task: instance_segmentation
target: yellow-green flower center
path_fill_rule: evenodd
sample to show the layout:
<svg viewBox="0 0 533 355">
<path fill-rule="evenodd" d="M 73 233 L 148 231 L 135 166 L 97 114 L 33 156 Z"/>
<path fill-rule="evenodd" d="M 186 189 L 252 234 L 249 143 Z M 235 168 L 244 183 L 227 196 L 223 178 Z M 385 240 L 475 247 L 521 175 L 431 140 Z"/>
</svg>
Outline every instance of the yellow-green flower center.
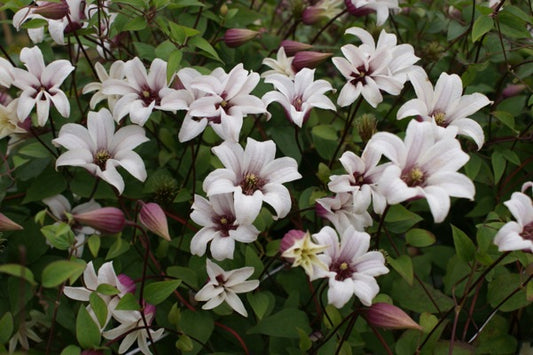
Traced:
<svg viewBox="0 0 533 355">
<path fill-rule="evenodd" d="M 111 158 L 111 155 L 107 150 L 103 149 L 98 151 L 97 152 L 94 156 L 93 163 L 100 167 L 100 169 L 105 170 L 106 166 L 106 162 Z"/>
</svg>

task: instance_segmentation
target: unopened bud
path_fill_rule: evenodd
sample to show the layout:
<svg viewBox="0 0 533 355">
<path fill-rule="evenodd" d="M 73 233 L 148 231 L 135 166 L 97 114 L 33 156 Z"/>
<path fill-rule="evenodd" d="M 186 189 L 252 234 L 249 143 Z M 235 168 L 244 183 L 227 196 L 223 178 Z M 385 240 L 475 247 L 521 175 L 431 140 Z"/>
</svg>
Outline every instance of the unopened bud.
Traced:
<svg viewBox="0 0 533 355">
<path fill-rule="evenodd" d="M 522 84 L 512 84 L 514 85 L 509 85 L 504 89 L 502 93 L 502 97 L 505 98 L 516 96 L 522 92 L 526 87 L 526 85 Z"/>
<path fill-rule="evenodd" d="M 136 287 L 136 285 L 134 281 L 128 276 L 124 274 L 121 274 L 117 275 L 118 280 L 123 287 L 123 290 L 127 293 L 135 293 Z"/>
<path fill-rule="evenodd" d="M 234 48 L 242 45 L 248 41 L 253 39 L 259 35 L 259 32 L 253 30 L 238 28 L 228 29 L 225 33 L 224 37 L 224 41 L 228 47 Z"/>
<path fill-rule="evenodd" d="M 312 48 L 313 46 L 309 44 L 296 41 L 288 40 L 283 40 L 281 43 L 281 47 L 283 47 L 285 52 L 287 56 L 292 56 L 298 52 L 307 50 Z"/>
<path fill-rule="evenodd" d="M 282 239 L 280 245 L 280 252 L 282 253 L 293 246 L 296 241 L 302 239 L 306 234 L 305 232 L 301 230 L 297 230 L 293 229 L 286 233 Z"/>
<path fill-rule="evenodd" d="M 386 303 L 375 303 L 366 312 L 364 317 L 371 326 L 389 329 L 411 329 L 422 330 L 421 326 L 402 310 L 396 306 Z"/>
<path fill-rule="evenodd" d="M 69 7 L 65 0 L 58 2 L 44 1 L 40 1 L 38 6 L 34 8 L 32 12 L 35 14 L 38 14 L 48 19 L 58 20 L 63 18 L 69 14 Z"/>
<path fill-rule="evenodd" d="M 228 7 L 226 3 L 223 3 L 220 8 L 219 11 L 220 15 L 225 16 L 226 16 L 228 11 Z"/>
<path fill-rule="evenodd" d="M 325 16 L 325 9 L 319 7 L 313 6 L 309 6 L 303 11 L 302 16 L 302 22 L 307 25 L 311 25 L 316 23 L 317 22 L 322 18 Z"/>
<path fill-rule="evenodd" d="M 24 228 L 12 220 L 6 216 L 4 214 L 0 213 L 0 231 L 8 231 L 21 230 Z"/>
<path fill-rule="evenodd" d="M 168 227 L 167 219 L 165 214 L 162 208 L 158 204 L 154 203 L 142 203 L 142 207 L 139 214 L 139 219 L 142 225 L 150 231 L 166 240 L 170 241 L 170 237 Z"/>
<path fill-rule="evenodd" d="M 332 56 L 332 53 L 326 53 L 311 51 L 302 51 L 304 52 L 299 52 L 295 54 L 292 64 L 293 68 L 297 72 L 305 67 L 310 68 L 315 68 L 323 62 L 328 58 Z"/>
<path fill-rule="evenodd" d="M 353 0 L 344 0 L 345 3 L 347 11 L 354 16 L 359 17 L 360 17 L 366 16 L 376 11 L 374 9 L 364 6 L 358 7 L 351 1 Z"/>
<path fill-rule="evenodd" d="M 377 132 L 377 121 L 374 115 L 370 114 L 364 114 L 358 119 L 357 124 L 358 132 L 363 142 L 368 142 L 373 135 Z"/>
<path fill-rule="evenodd" d="M 105 207 L 94 210 L 73 215 L 74 220 L 79 223 L 93 228 L 107 234 L 114 234 L 122 231 L 125 224 L 125 218 L 123 213 L 120 209 L 113 207 Z"/>
</svg>

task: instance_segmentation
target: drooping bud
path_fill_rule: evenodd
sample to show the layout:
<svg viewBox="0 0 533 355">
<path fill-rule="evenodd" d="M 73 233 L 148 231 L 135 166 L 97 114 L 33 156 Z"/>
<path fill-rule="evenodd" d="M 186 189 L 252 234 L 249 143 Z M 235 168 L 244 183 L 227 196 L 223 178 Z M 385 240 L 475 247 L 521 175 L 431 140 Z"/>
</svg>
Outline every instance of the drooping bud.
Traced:
<svg viewBox="0 0 533 355">
<path fill-rule="evenodd" d="M 113 207 L 105 207 L 73 215 L 74 220 L 79 223 L 93 228 L 107 234 L 112 234 L 121 232 L 125 224 L 125 218 L 123 213 L 120 209 Z"/>
<path fill-rule="evenodd" d="M 375 10 L 366 6 L 356 7 L 352 0 L 344 0 L 345 3 L 347 11 L 354 16 L 359 17 L 367 16 L 368 15 L 374 12 L 375 12 Z"/>
<path fill-rule="evenodd" d="M 281 43 L 281 47 L 283 47 L 285 52 L 287 56 L 292 56 L 298 52 L 307 50 L 312 48 L 313 46 L 309 44 L 291 40 L 283 40 Z"/>
<path fill-rule="evenodd" d="M 35 14 L 38 14 L 48 19 L 58 20 L 63 18 L 69 14 L 69 7 L 66 1 L 64 0 L 59 2 L 45 1 L 40 1 L 38 6 L 34 8 L 32 12 Z"/>
<path fill-rule="evenodd" d="M 168 227 L 167 219 L 165 214 L 162 208 L 158 204 L 154 203 L 142 203 L 142 207 L 139 214 L 139 220 L 144 227 L 150 231 L 166 240 L 170 241 L 170 237 Z"/>
<path fill-rule="evenodd" d="M 295 54 L 292 64 L 293 68 L 297 72 L 303 68 L 306 67 L 311 69 L 315 68 L 327 59 L 333 55 L 332 53 L 326 53 L 311 51 L 302 51 L 304 52 L 299 52 Z"/>
<path fill-rule="evenodd" d="M 121 274 L 117 275 L 118 280 L 123 287 L 123 289 L 125 292 L 134 294 L 136 289 L 136 285 L 134 281 L 128 276 L 124 274 Z"/>
<path fill-rule="evenodd" d="M 0 213 L 0 231 L 8 231 L 21 230 L 24 228 L 12 220 L 6 216 L 4 214 Z"/>
<path fill-rule="evenodd" d="M 377 121 L 375 116 L 371 114 L 363 114 L 357 121 L 357 126 L 359 135 L 363 142 L 368 142 L 373 135 L 373 134 L 377 132 Z"/>
<path fill-rule="evenodd" d="M 242 45 L 248 41 L 253 39 L 259 35 L 260 33 L 257 31 L 247 29 L 239 28 L 235 28 L 233 29 L 228 29 L 225 33 L 224 37 L 224 41 L 228 47 L 234 48 Z"/>
<path fill-rule="evenodd" d="M 526 85 L 522 84 L 514 84 L 512 85 L 508 85 L 502 92 L 502 97 L 505 98 L 512 97 L 517 95 L 521 93 L 526 87 Z"/>
<path fill-rule="evenodd" d="M 302 16 L 302 22 L 307 25 L 312 25 L 319 21 L 319 20 L 325 16 L 325 14 L 326 10 L 323 8 L 315 6 L 309 6 L 303 11 Z"/>
<path fill-rule="evenodd" d="M 385 303 L 375 303 L 366 311 L 364 317 L 371 326 L 389 329 L 409 329 L 422 330 L 422 327 L 401 309 L 391 304 Z"/>
</svg>

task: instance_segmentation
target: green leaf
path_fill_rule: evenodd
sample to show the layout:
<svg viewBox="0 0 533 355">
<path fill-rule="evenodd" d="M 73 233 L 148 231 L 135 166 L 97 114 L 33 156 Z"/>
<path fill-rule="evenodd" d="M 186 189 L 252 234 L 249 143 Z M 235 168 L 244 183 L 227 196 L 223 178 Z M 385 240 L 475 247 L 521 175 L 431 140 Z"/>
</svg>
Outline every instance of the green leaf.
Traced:
<svg viewBox="0 0 533 355">
<path fill-rule="evenodd" d="M 105 259 L 108 260 L 113 259 L 124 253 L 129 250 L 130 245 L 129 243 L 125 241 L 119 236 L 116 241 L 112 244 L 107 254 Z"/>
<path fill-rule="evenodd" d="M 140 16 L 129 20 L 124 26 L 124 30 L 127 31 L 139 31 L 145 29 L 147 24 L 146 21 L 145 17 Z"/>
<path fill-rule="evenodd" d="M 299 328 L 297 328 L 297 329 L 299 336 L 299 346 L 300 350 L 304 351 L 304 352 L 310 349 L 312 345 L 312 343 L 308 333 L 303 330 Z"/>
<path fill-rule="evenodd" d="M 64 348 L 60 354 L 61 355 L 79 355 L 81 354 L 81 350 L 78 346 L 74 345 L 68 345 L 68 346 Z"/>
<path fill-rule="evenodd" d="M 515 165 L 518 166 L 521 164 L 519 156 L 513 151 L 509 149 L 506 149 L 502 151 L 502 153 L 505 159 Z"/>
<path fill-rule="evenodd" d="M 387 257 L 387 261 L 392 267 L 396 271 L 400 274 L 401 277 L 407 281 L 409 285 L 413 284 L 414 277 L 414 273 L 412 259 L 406 255 L 402 255 L 395 259 L 391 257 Z"/>
<path fill-rule="evenodd" d="M 515 127 L 515 121 L 514 116 L 510 113 L 506 111 L 495 111 L 491 114 L 495 117 L 506 126 L 510 128 L 514 132 L 516 132 Z"/>
<path fill-rule="evenodd" d="M 422 312 L 435 313 L 439 312 L 435 306 L 435 303 L 439 308 L 440 312 L 445 311 L 454 305 L 453 300 L 440 291 L 435 289 L 432 285 L 425 283 L 414 282 L 411 287 L 404 279 L 396 279 L 392 288 L 391 297 L 399 304 L 400 308 L 422 313 Z"/>
<path fill-rule="evenodd" d="M 97 319 L 100 324 L 100 327 L 103 328 L 106 322 L 108 310 L 107 311 L 107 306 L 104 300 L 99 296 L 97 292 L 92 292 L 90 295 L 89 300 L 91 307 L 95 314 Z"/>
<path fill-rule="evenodd" d="M 252 308 L 252 309 L 259 320 L 263 319 L 270 307 L 274 305 L 275 299 L 271 292 L 266 291 L 261 292 L 253 293 L 247 293 L 246 297 Z"/>
<path fill-rule="evenodd" d="M 37 285 L 36 284 L 33 273 L 27 268 L 21 265 L 17 264 L 3 264 L 5 265 L 0 265 L 0 273 L 6 273 L 13 276 L 22 278 L 28 282 L 33 286 Z"/>
<path fill-rule="evenodd" d="M 0 319 L 0 344 L 4 344 L 8 342 L 12 335 L 14 326 L 13 317 L 11 313 L 12 312 L 6 312 Z"/>
<path fill-rule="evenodd" d="M 100 343 L 100 332 L 99 327 L 95 323 L 84 306 L 80 306 L 76 320 L 76 337 L 78 341 L 82 348 L 87 349 L 93 348 L 97 347 Z"/>
<path fill-rule="evenodd" d="M 210 337 L 214 329 L 214 322 L 209 312 L 204 311 L 200 310 L 196 311 L 191 311 L 187 309 L 182 312 L 180 320 L 178 324 L 179 329 L 185 334 L 196 339 L 202 343 L 207 341 Z M 193 352 L 196 353 L 201 350 L 201 346 L 196 341 L 193 343 L 194 347 Z"/>
<path fill-rule="evenodd" d="M 115 309 L 118 310 L 130 310 L 128 311 L 136 310 L 140 310 L 140 307 L 138 301 L 134 295 L 130 293 L 126 293 L 120 300 Z"/>
<path fill-rule="evenodd" d="M 33 142 L 35 143 L 28 144 L 20 148 L 18 152 L 19 154 L 24 155 L 28 157 L 35 158 L 43 158 L 50 157 L 50 153 L 42 144 L 38 142 Z"/>
<path fill-rule="evenodd" d="M 422 220 L 422 217 L 410 211 L 401 205 L 395 205 L 390 207 L 386 216 L 385 217 L 385 221 L 389 230 L 394 233 L 404 233 L 417 223 Z"/>
<path fill-rule="evenodd" d="M 189 43 L 191 46 L 196 47 L 202 50 L 208 54 L 211 58 L 216 60 L 222 63 L 224 63 L 221 59 L 216 51 L 207 40 L 199 36 L 195 36 L 195 37 L 190 38 Z"/>
<path fill-rule="evenodd" d="M 423 332 L 427 334 L 431 332 L 435 326 L 437 326 L 438 322 L 438 318 L 434 315 L 426 312 L 422 312 L 420 316 L 419 321 L 421 328 L 422 326 Z"/>
<path fill-rule="evenodd" d="M 487 300 L 492 307 L 496 307 L 502 301 L 518 288 L 520 288 L 523 281 L 521 275 L 508 273 L 502 273 L 495 277 L 488 285 Z M 526 288 L 522 287 L 520 290 L 502 304 L 499 310 L 503 312 L 508 312 L 516 310 L 526 306 L 529 304 L 526 293 Z"/>
<path fill-rule="evenodd" d="M 100 250 L 101 241 L 100 236 L 95 234 L 95 235 L 90 236 L 87 240 L 87 244 L 92 255 L 96 258 L 98 254 L 99 248 Z"/>
<path fill-rule="evenodd" d="M 170 4 L 167 6 L 171 9 L 174 9 L 186 7 L 195 7 L 193 6 L 200 7 L 204 7 L 205 5 L 201 2 L 197 0 L 175 0 Z"/>
<path fill-rule="evenodd" d="M 470 238 L 462 231 L 455 226 L 451 225 L 453 238 L 456 252 L 460 259 L 466 262 L 470 262 L 470 261 L 474 260 L 476 247 Z"/>
<path fill-rule="evenodd" d="M 266 318 L 258 322 L 258 324 L 247 331 L 248 334 L 262 334 L 270 336 L 286 338 L 299 338 L 298 328 L 307 333 L 311 332 L 308 319 L 306 313 L 300 310 L 292 308 L 286 308 L 277 313 Z"/>
<path fill-rule="evenodd" d="M 193 350 L 194 346 L 191 338 L 184 334 L 182 336 L 181 334 L 175 344 L 176 348 L 184 352 L 189 352 Z"/>
<path fill-rule="evenodd" d="M 182 51 L 177 49 L 170 53 L 168 60 L 167 67 L 167 80 L 169 80 L 179 68 L 183 55 Z"/>
<path fill-rule="evenodd" d="M 337 326 L 343 321 L 343 317 L 340 313 L 338 309 L 332 305 L 327 305 L 324 312 L 323 321 L 324 324 L 327 329 L 332 329 Z"/>
<path fill-rule="evenodd" d="M 494 175 L 494 183 L 496 183 L 500 180 L 502 176 L 505 171 L 506 165 L 506 160 L 503 154 L 499 151 L 495 151 L 492 155 L 491 157 L 491 161 L 493 169 Z"/>
<path fill-rule="evenodd" d="M 413 228 L 406 233 L 406 242 L 410 245 L 416 247 L 426 247 L 432 245 L 436 242 L 436 238 L 434 234 L 429 231 L 422 229 L 417 228 Z"/>
<path fill-rule="evenodd" d="M 65 190 L 67 186 L 66 182 L 62 175 L 55 171 L 55 170 L 51 165 L 39 175 L 29 187 L 24 198 L 23 203 L 26 203 L 36 201 L 40 201 L 47 197 L 59 194 Z"/>
<path fill-rule="evenodd" d="M 144 289 L 144 297 L 147 302 L 153 305 L 157 305 L 161 303 L 170 296 L 170 295 L 180 284 L 182 280 L 170 280 L 164 281 L 156 282 L 146 285 Z"/>
<path fill-rule="evenodd" d="M 97 286 L 96 292 L 97 292 L 104 295 L 116 295 L 120 293 L 120 291 L 115 287 L 109 284 L 105 284 L 105 283 Z"/>
<path fill-rule="evenodd" d="M 478 175 L 481 169 L 482 165 L 482 159 L 476 154 L 470 155 L 470 159 L 465 166 L 465 170 L 466 174 L 471 180 L 475 180 L 475 179 Z"/>
<path fill-rule="evenodd" d="M 479 16 L 476 20 L 473 25 L 472 34 L 472 42 L 475 42 L 485 34 L 488 32 L 493 28 L 494 24 L 492 17 L 488 16 Z"/>
<path fill-rule="evenodd" d="M 74 244 L 75 240 L 75 236 L 71 229 L 70 225 L 64 222 L 60 222 L 55 224 L 42 227 L 41 232 L 45 237 L 50 244 L 56 248 L 60 250 L 66 250 L 70 248 Z"/>
<path fill-rule="evenodd" d="M 81 262 L 63 260 L 59 260 L 51 263 L 46 266 L 42 272 L 42 286 L 49 288 L 56 287 L 72 277 L 76 277 L 82 274 L 86 267 L 86 263 L 82 260 L 80 260 Z"/>
</svg>

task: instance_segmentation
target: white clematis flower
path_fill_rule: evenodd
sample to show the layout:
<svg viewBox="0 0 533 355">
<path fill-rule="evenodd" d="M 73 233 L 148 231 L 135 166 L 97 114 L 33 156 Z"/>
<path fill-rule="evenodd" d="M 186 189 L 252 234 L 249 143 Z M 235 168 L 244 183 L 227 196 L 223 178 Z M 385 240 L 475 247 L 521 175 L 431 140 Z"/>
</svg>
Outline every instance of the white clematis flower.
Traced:
<svg viewBox="0 0 533 355">
<path fill-rule="evenodd" d="M 17 68 L 13 68 L 13 85 L 23 90 L 19 98 L 17 108 L 17 115 L 20 121 L 25 120 L 32 110 L 34 106 L 37 106 L 37 120 L 39 126 L 44 126 L 49 118 L 49 111 L 52 104 L 63 117 L 68 117 L 70 114 L 70 105 L 68 99 L 63 91 L 59 87 L 74 68 L 68 60 L 56 60 L 45 67 L 43 56 L 40 49 L 36 46 L 31 48 L 23 48 L 20 54 L 20 60 L 27 66 L 28 71 Z"/>
<path fill-rule="evenodd" d="M 292 66 L 293 57 L 287 57 L 284 47 L 280 47 L 278 50 L 276 59 L 268 58 L 263 59 L 262 64 L 267 66 L 272 69 L 261 73 L 261 77 L 267 78 L 271 75 L 276 74 L 280 74 L 285 76 L 291 79 L 293 79 L 296 73 Z"/>
<path fill-rule="evenodd" d="M 463 89 L 461 78 L 455 74 L 442 73 L 437 81 L 434 90 L 424 70 L 415 70 L 408 74 L 410 80 L 418 97 L 407 102 L 398 110 L 397 118 L 400 119 L 411 116 L 416 116 L 420 119 L 426 121 L 433 121 L 437 124 L 444 127 L 453 126 L 457 127 L 458 133 L 472 138 L 480 149 L 484 142 L 484 135 L 481 126 L 473 120 L 467 117 L 475 113 L 483 107 L 492 103 L 485 95 L 478 93 L 467 95 L 462 95 Z"/>
<path fill-rule="evenodd" d="M 256 240 L 259 232 L 256 227 L 249 223 L 239 223 L 239 219 L 235 212 L 233 197 L 232 193 L 225 193 L 211 196 L 209 200 L 195 194 L 194 202 L 192 206 L 193 211 L 190 216 L 192 220 L 203 228 L 195 234 L 191 241 L 190 249 L 192 254 L 201 256 L 205 254 L 207 244 L 211 242 L 210 250 L 213 257 L 218 261 L 228 258 L 232 260 L 236 241 L 244 243 L 250 243 Z"/>
<path fill-rule="evenodd" d="M 326 197 L 317 199 L 315 208 L 317 215 L 328 220 L 332 223 L 336 230 L 343 231 L 348 228 L 351 227 L 358 231 L 362 231 L 373 224 L 372 216 L 366 211 L 371 201 L 369 200 L 367 205 L 361 204 L 362 200 L 360 200 L 356 204 L 352 193 L 342 192 L 337 194 L 333 197 Z"/>
<path fill-rule="evenodd" d="M 221 267 L 207 259 L 206 262 L 206 268 L 208 275 L 208 282 L 203 288 L 196 293 L 195 300 L 202 302 L 207 301 L 202 307 L 202 309 L 212 309 L 225 302 L 234 310 L 245 317 L 248 315 L 243 303 L 237 295 L 239 293 L 249 292 L 259 287 L 259 280 L 247 280 L 254 272 L 254 267 L 245 267 L 228 271 L 223 270 Z"/>
<path fill-rule="evenodd" d="M 9 61 L 5 59 L 0 57 L 0 86 L 2 86 L 8 88 L 10 87 L 13 81 L 13 67 Z"/>
<path fill-rule="evenodd" d="M 500 251 L 524 250 L 533 253 L 533 203 L 531 198 L 527 195 L 521 192 L 514 192 L 509 200 L 504 203 L 516 220 L 506 223 L 497 233 L 494 239 L 494 242 Z"/>
<path fill-rule="evenodd" d="M 339 238 L 335 230 L 330 227 L 323 227 L 320 232 L 313 235 L 313 239 L 319 244 L 329 246 L 318 258 L 327 266 L 327 271 L 316 267 L 313 279 L 327 277 L 329 281 L 328 286 L 328 303 L 340 308 L 344 306 L 355 293 L 363 305 L 368 306 L 372 305 L 372 299 L 379 293 L 379 286 L 374 277 L 390 272 L 385 265 L 385 259 L 382 253 L 377 251 L 368 251 L 371 236 L 364 232 L 359 232 L 351 228 L 346 229 Z"/>
<path fill-rule="evenodd" d="M 204 180 L 203 188 L 209 197 L 224 193 L 234 193 L 234 208 L 239 223 L 251 224 L 259 214 L 263 200 L 276 211 L 277 218 L 284 218 L 291 209 L 291 200 L 289 191 L 281 184 L 301 178 L 297 170 L 297 163 L 293 158 L 285 157 L 275 159 L 276 144 L 272 141 L 260 142 L 248 137 L 246 148 L 244 149 L 237 143 L 227 141 L 211 149 L 226 168 L 217 169 L 209 174 Z"/>
<path fill-rule="evenodd" d="M 0 139 L 5 138 L 3 137 L 14 135 L 12 134 L 24 133 L 27 131 L 19 126 L 19 120 L 16 113 L 17 109 L 18 99 L 15 99 L 7 104 L 6 106 L 0 104 Z"/>
<path fill-rule="evenodd" d="M 69 150 L 57 158 L 56 168 L 60 166 L 77 166 L 85 168 L 92 174 L 97 176 L 115 187 L 121 195 L 124 189 L 124 182 L 116 167 L 121 166 L 138 180 L 144 181 L 147 176 L 145 167 L 142 158 L 132 150 L 139 145 L 149 140 L 145 135 L 144 129 L 136 125 L 131 125 L 121 128 L 115 133 L 115 124 L 111 115 L 107 109 L 103 109 L 98 112 L 89 112 L 87 122 L 88 129 L 78 124 L 65 124 L 61 129 L 58 137 L 52 141 L 55 146 L 62 146 Z"/>
<path fill-rule="evenodd" d="M 113 111 L 114 106 L 119 97 L 120 96 L 114 95 L 107 95 L 103 93 L 103 83 L 108 80 L 112 79 L 117 80 L 124 80 L 124 62 L 120 60 L 114 62 L 111 66 L 108 74 L 106 70 L 102 64 L 98 62 L 95 65 L 95 70 L 98 76 L 99 82 L 92 82 L 87 84 L 83 89 L 82 93 L 85 94 L 92 92 L 95 92 L 91 98 L 90 103 L 91 110 L 95 108 L 97 104 L 103 100 L 107 99 L 107 103 L 110 110 Z"/>
<path fill-rule="evenodd" d="M 398 0 L 345 0 L 345 2 L 347 9 L 352 15 L 359 16 L 365 16 L 371 13 L 375 12 L 377 17 L 376 25 L 379 26 L 383 25 L 389 16 L 390 10 L 400 10 Z"/>
<path fill-rule="evenodd" d="M 312 108 L 315 107 L 336 111 L 336 107 L 330 99 L 324 95 L 327 91 L 332 91 L 333 89 L 330 83 L 324 80 L 314 80 L 314 69 L 304 68 L 295 75 L 294 81 L 285 76 L 280 74 L 273 74 L 268 76 L 265 80 L 266 83 L 271 83 L 279 91 L 272 91 L 265 94 L 262 99 L 266 106 L 273 102 L 279 102 L 285 110 L 286 115 L 289 120 L 301 128 L 303 124 L 308 118 Z"/>
<path fill-rule="evenodd" d="M 376 133 L 367 144 L 384 155 L 392 162 L 386 165 L 377 184 L 379 189 L 386 197 L 389 204 L 395 204 L 412 199 L 421 198 L 426 198 L 435 221 L 438 223 L 443 221 L 447 215 L 450 207 L 450 196 L 473 199 L 475 192 L 475 187 L 471 180 L 464 175 L 457 172 L 469 159 L 469 155 L 463 152 L 459 143 L 455 137 L 457 131 L 451 127 L 447 129 L 438 126 L 430 122 L 419 122 L 413 119 L 408 125 L 404 141 L 391 133 L 383 132 Z"/>
</svg>

